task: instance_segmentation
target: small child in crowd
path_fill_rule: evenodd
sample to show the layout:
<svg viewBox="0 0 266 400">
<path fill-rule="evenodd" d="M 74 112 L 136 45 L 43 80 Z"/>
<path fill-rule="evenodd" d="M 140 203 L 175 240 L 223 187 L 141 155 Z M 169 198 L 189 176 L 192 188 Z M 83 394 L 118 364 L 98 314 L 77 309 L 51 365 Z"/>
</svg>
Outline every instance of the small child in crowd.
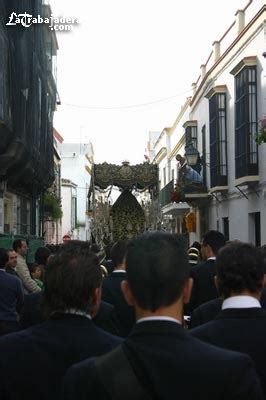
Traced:
<svg viewBox="0 0 266 400">
<path fill-rule="evenodd" d="M 38 264 L 36 263 L 31 263 L 33 264 L 28 264 L 28 267 L 32 278 L 42 290 L 43 288 L 44 285 L 42 280 L 41 279 L 42 274 L 42 270 Z"/>
</svg>

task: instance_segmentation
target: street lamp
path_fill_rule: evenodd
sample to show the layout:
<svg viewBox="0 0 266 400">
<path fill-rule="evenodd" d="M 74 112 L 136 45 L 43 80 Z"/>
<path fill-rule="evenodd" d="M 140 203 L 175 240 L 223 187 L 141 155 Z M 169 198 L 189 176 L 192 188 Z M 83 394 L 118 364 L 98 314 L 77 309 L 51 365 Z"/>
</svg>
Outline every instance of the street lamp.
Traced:
<svg viewBox="0 0 266 400">
<path fill-rule="evenodd" d="M 185 152 L 184 156 L 186 157 L 187 163 L 189 166 L 193 166 L 197 165 L 197 164 L 199 160 L 199 151 L 195 148 L 191 142 L 185 147 Z"/>
</svg>

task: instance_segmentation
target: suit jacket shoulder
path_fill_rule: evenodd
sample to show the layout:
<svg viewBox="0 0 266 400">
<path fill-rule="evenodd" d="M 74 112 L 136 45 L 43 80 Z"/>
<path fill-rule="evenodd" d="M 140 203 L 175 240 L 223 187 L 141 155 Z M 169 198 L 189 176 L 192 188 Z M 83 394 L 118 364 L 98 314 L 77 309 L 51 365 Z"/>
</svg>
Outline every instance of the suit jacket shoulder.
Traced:
<svg viewBox="0 0 266 400">
<path fill-rule="evenodd" d="M 208 399 L 217 400 L 231 400 L 236 399 L 240 400 L 262 399 L 261 388 L 251 360 L 247 355 L 226 351 L 204 343 L 192 337 L 180 327 L 173 323 L 156 323 L 147 322 L 138 324 L 130 335 L 122 345 L 125 353 L 140 383 L 153 399 L 173 399 L 173 393 L 178 393 L 179 398 L 186 398 L 192 400 L 204 400 Z M 64 378 L 63 400 L 70 400 L 78 399 L 85 400 L 96 394 L 97 400 L 108 400 L 108 396 L 96 373 L 95 359 L 88 359 L 71 367 Z"/>
<path fill-rule="evenodd" d="M 190 334 L 208 343 L 218 346 L 222 348 L 236 351 L 247 354 L 251 357 L 255 364 L 256 369 L 261 381 L 265 397 L 266 395 L 266 372 L 265 367 L 266 345 L 265 341 L 266 321 L 266 312 L 261 308 L 243 308 L 241 309 L 225 309 L 218 314 L 215 319 L 194 329 L 190 330 Z"/>
<path fill-rule="evenodd" d="M 56 400 L 59 398 L 63 377 L 67 369 L 73 364 L 87 358 L 104 354 L 112 349 L 121 343 L 121 339 L 106 332 L 99 328 L 90 320 L 84 317 L 75 315 L 63 314 L 55 317 L 39 325 L 34 326 L 14 334 L 10 334 L 5 336 L 0 339 L 0 394 L 3 394 L 1 399 L 23 400 L 21 399 L 34 400 L 40 398 L 44 400 Z M 33 385 L 32 382 L 39 382 L 41 375 L 41 380 L 40 384 Z"/>
<path fill-rule="evenodd" d="M 191 313 L 195 308 L 204 303 L 208 301 L 218 297 L 218 293 L 214 283 L 214 277 L 216 273 L 215 264 L 215 260 L 208 260 L 196 266 L 191 269 L 191 276 L 193 279 L 193 284 L 190 302 L 186 308 L 188 313 Z"/>
<path fill-rule="evenodd" d="M 217 298 L 202 304 L 195 309 L 194 310 L 191 315 L 191 319 L 189 323 L 189 329 L 191 329 L 203 324 L 212 320 L 218 315 L 221 310 L 221 308 L 223 300 L 221 298 Z"/>
</svg>

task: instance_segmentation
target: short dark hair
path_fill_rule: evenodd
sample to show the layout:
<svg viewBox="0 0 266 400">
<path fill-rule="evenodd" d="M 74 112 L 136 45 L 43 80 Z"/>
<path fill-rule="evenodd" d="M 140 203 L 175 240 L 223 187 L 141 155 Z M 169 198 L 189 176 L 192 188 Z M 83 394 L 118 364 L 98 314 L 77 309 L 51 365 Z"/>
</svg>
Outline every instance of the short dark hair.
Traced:
<svg viewBox="0 0 266 400">
<path fill-rule="evenodd" d="M 36 263 L 29 263 L 27 264 L 30 274 L 34 273 L 36 270 L 38 266 L 38 263 L 34 262 Z"/>
<path fill-rule="evenodd" d="M 26 240 L 22 239 L 16 239 L 15 241 L 14 239 L 13 246 L 14 251 L 18 252 L 17 251 L 17 249 L 22 247 L 22 242 L 26 242 Z"/>
<path fill-rule="evenodd" d="M 95 253 L 96 254 L 100 252 L 101 250 L 99 245 L 95 243 L 94 243 L 92 244 L 91 245 L 91 251 Z"/>
<path fill-rule="evenodd" d="M 265 244 L 260 247 L 262 248 L 260 248 L 264 258 L 266 258 L 266 244 Z"/>
<path fill-rule="evenodd" d="M 93 290 L 101 285 L 102 277 L 98 258 L 94 253 L 89 250 L 89 246 L 86 242 L 76 241 L 72 241 L 61 247 L 59 251 L 49 261 L 46 267 L 46 272 L 44 278 L 44 289 L 43 296 L 44 308 L 47 315 L 57 312 L 63 312 L 68 309 L 73 308 L 90 313 Z"/>
<path fill-rule="evenodd" d="M 209 245 L 211 248 L 214 254 L 217 254 L 218 250 L 226 244 L 226 240 L 224 235 L 221 232 L 213 230 L 209 230 L 203 235 L 202 244 L 204 246 L 205 246 Z"/>
<path fill-rule="evenodd" d="M 36 250 L 35 255 L 35 259 L 36 263 L 44 265 L 46 265 L 48 257 L 51 255 L 51 251 L 46 247 L 40 247 Z"/>
<path fill-rule="evenodd" d="M 7 249 L 8 257 L 9 255 L 9 253 L 14 252 L 16 251 L 12 248 L 8 248 L 10 249 Z"/>
<path fill-rule="evenodd" d="M 46 244 L 46 246 L 45 247 L 49 250 L 51 254 L 55 254 L 58 250 L 60 246 L 59 244 Z"/>
<path fill-rule="evenodd" d="M 126 240 L 118 240 L 118 241 L 114 243 L 111 249 L 110 255 L 111 259 L 112 260 L 115 267 L 120 264 L 122 264 L 125 259 L 127 253 L 128 241 Z"/>
<path fill-rule="evenodd" d="M 186 281 L 189 277 L 189 267 L 185 240 L 181 236 L 158 231 L 156 232 L 146 232 L 129 243 L 126 261 L 127 278 L 132 292 L 139 306 L 144 309 L 155 312 L 159 307 L 173 304 L 180 296 Z"/>
<path fill-rule="evenodd" d="M 244 290 L 248 290 L 252 293 L 256 293 L 257 291 L 262 289 L 264 272 L 263 258 L 260 250 L 251 244 L 237 242 L 233 242 L 223 247 L 218 253 L 216 260 L 216 265 L 219 291 L 225 298 L 229 297 L 233 293 L 240 293 Z"/>
<path fill-rule="evenodd" d="M 263 257 L 264 259 L 264 274 L 266 274 L 266 245 L 262 245 L 260 249 Z"/>
<path fill-rule="evenodd" d="M 78 240 L 71 240 L 66 243 L 59 246 L 58 253 L 64 252 L 65 253 L 67 252 L 71 254 L 82 254 L 87 255 L 85 254 L 90 254 L 91 252 L 90 242 L 86 241 Z"/>
<path fill-rule="evenodd" d="M 7 250 L 4 248 L 0 248 L 0 268 L 3 269 L 4 269 L 8 261 L 8 259 L 9 259 Z"/>
</svg>

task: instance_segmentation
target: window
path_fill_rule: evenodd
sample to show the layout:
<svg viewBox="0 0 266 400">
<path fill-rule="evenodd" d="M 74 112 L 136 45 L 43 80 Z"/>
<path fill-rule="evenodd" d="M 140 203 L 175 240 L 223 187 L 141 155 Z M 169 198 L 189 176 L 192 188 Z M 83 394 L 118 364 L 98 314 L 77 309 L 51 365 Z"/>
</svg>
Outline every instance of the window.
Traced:
<svg viewBox="0 0 266 400">
<path fill-rule="evenodd" d="M 227 186 L 227 141 L 226 118 L 226 93 L 216 93 L 210 98 L 209 103 L 210 127 L 210 165 L 211 187 L 220 186 Z"/>
<path fill-rule="evenodd" d="M 20 232 L 18 233 L 22 234 L 26 234 L 30 233 L 28 232 L 30 224 L 29 218 L 30 218 L 29 206 L 29 202 L 26 198 L 22 197 L 21 196 L 20 205 Z"/>
<path fill-rule="evenodd" d="M 72 196 L 71 199 L 71 229 L 75 229 L 76 228 L 77 220 L 77 198 Z"/>
<path fill-rule="evenodd" d="M 223 233 L 227 241 L 229 240 L 229 219 L 228 217 L 224 217 L 223 219 L 222 217 L 223 223 Z"/>
<path fill-rule="evenodd" d="M 36 131 L 36 138 L 35 136 L 36 142 L 36 146 L 39 151 L 40 147 L 40 141 L 42 125 L 42 106 L 43 108 L 42 99 L 42 83 L 40 78 L 38 78 L 38 103 L 39 107 L 38 114 L 38 128 Z"/>
<path fill-rule="evenodd" d="M 163 170 L 163 184 L 165 187 L 166 183 L 166 167 L 164 167 Z"/>
<path fill-rule="evenodd" d="M 197 139 L 197 126 L 187 126 L 185 129 L 186 144 L 187 146 L 190 142 L 197 150 L 197 144 L 198 146 Z"/>
<path fill-rule="evenodd" d="M 261 221 L 260 212 L 256 212 L 254 213 L 249 213 L 249 242 L 254 244 L 254 245 L 258 247 L 261 246 Z"/>
<path fill-rule="evenodd" d="M 197 130 L 197 120 L 188 120 L 190 121 L 186 121 L 183 126 L 185 129 L 185 137 L 186 145 L 190 144 L 191 143 L 197 150 L 198 145 Z"/>
<path fill-rule="evenodd" d="M 201 130 L 202 136 L 202 156 L 203 164 L 202 162 L 203 170 L 203 183 L 205 187 L 206 185 L 206 125 L 203 125 Z"/>
<path fill-rule="evenodd" d="M 250 175 L 258 175 L 258 154 L 257 145 L 254 139 L 254 136 L 257 131 L 257 87 L 256 66 L 245 66 L 235 77 L 235 151 L 236 173 L 236 178 L 238 178 Z"/>
</svg>

